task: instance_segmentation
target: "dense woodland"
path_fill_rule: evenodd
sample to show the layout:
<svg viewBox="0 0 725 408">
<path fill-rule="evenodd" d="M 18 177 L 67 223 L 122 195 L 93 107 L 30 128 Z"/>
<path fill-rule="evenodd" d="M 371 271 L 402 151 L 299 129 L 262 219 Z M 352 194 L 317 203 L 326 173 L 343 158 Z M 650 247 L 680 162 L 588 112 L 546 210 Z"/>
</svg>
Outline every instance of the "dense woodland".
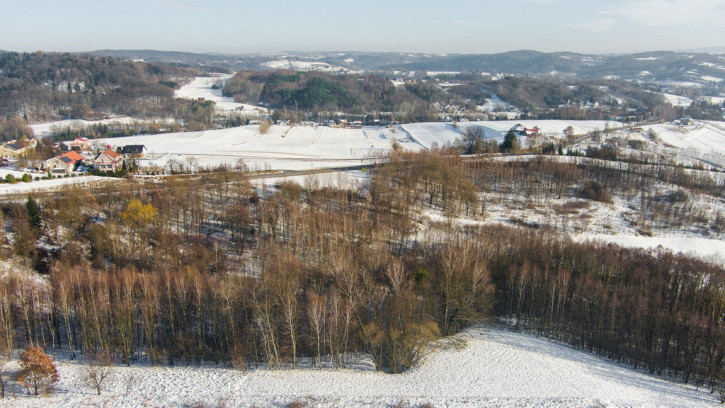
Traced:
<svg viewBox="0 0 725 408">
<path fill-rule="evenodd" d="M 380 113 L 384 111 L 399 121 L 414 121 L 437 120 L 437 109 L 432 103 L 446 101 L 448 98 L 443 90 L 432 81 L 408 84 L 404 87 L 396 87 L 393 83 L 378 75 L 338 74 L 282 70 L 271 72 L 240 72 L 226 82 L 223 91 L 224 95 L 234 97 L 238 102 L 253 103 L 263 103 L 278 109 L 282 108 L 311 113 L 341 111 L 354 114 Z"/>
<path fill-rule="evenodd" d="M 144 118 L 173 115 L 180 118 L 187 116 L 189 108 L 173 99 L 173 87 L 178 85 L 178 80 L 199 75 L 196 69 L 175 67 L 170 65 L 127 61 L 106 57 L 84 55 L 36 52 L 32 53 L 0 53 L 0 117 L 18 117 L 34 122 L 73 118 L 93 119 L 111 113 Z"/>
<path fill-rule="evenodd" d="M 416 364 L 429 350 L 430 341 L 494 318 L 634 365 L 718 389 L 725 379 L 725 272 L 722 267 L 682 256 L 602 245 L 574 243 L 552 227 L 539 225 L 462 227 L 453 221 L 460 216 L 485 220 L 488 202 L 481 197 L 522 197 L 531 206 L 559 206 L 563 219 L 594 202 L 629 195 L 640 198 L 641 221 L 651 228 L 705 228 L 723 231 L 724 215 L 704 213 L 685 218 L 690 193 L 720 199 L 724 186 L 704 172 L 690 172 L 670 166 L 636 165 L 592 160 L 585 166 L 544 158 L 512 161 L 444 155 L 435 153 L 394 153 L 388 164 L 373 167 L 370 182 L 359 189 L 317 187 L 311 178 L 305 186 L 283 184 L 271 190 L 252 188 L 244 174 L 224 168 L 198 177 L 171 178 L 159 183 L 109 185 L 3 206 L 3 254 L 48 277 L 29 281 L 17 275 L 0 283 L 0 345 L 6 349 L 31 344 L 68 349 L 73 354 L 103 352 L 129 364 L 146 357 L 154 364 L 197 364 L 207 360 L 246 369 L 263 363 L 273 367 L 295 366 L 300 357 L 312 358 L 315 364 L 344 367 L 349 353 L 367 352 L 380 370 L 398 373 Z M 681 193 L 659 197 L 651 186 L 665 183 Z M 443 214 L 443 222 L 424 221 L 426 210 Z"/>
</svg>

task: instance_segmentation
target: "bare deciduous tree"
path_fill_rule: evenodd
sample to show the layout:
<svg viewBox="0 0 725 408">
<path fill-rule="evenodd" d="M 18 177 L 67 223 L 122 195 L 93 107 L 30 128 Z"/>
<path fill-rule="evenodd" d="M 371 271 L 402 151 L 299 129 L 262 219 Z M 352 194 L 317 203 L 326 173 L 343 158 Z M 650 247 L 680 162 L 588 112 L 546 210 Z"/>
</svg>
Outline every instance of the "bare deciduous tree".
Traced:
<svg viewBox="0 0 725 408">
<path fill-rule="evenodd" d="M 84 369 L 85 379 L 86 383 L 97 391 L 97 395 L 101 395 L 102 388 L 110 379 L 114 373 L 113 360 L 108 354 L 98 353 L 88 355 Z"/>
</svg>

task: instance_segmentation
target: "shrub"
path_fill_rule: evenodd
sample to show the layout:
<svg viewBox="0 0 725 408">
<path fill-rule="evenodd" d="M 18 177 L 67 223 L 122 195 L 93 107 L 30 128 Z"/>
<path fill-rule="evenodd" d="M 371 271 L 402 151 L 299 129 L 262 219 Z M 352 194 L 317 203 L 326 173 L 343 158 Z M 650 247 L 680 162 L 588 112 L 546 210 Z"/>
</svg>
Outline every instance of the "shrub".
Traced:
<svg viewBox="0 0 725 408">
<path fill-rule="evenodd" d="M 298 400 L 295 400 L 286 405 L 287 408 L 304 408 L 308 406 L 308 405 L 306 402 Z"/>
<path fill-rule="evenodd" d="M 584 186 L 582 190 L 582 194 L 585 198 L 596 201 L 607 203 L 611 203 L 612 201 L 611 197 L 602 184 L 598 182 L 593 180 L 589 180 Z"/>
<path fill-rule="evenodd" d="M 39 391 L 45 393 L 52 389 L 52 385 L 58 381 L 59 377 L 52 357 L 44 353 L 41 347 L 37 346 L 27 346 L 22 354 L 20 360 L 21 370 L 18 376 L 18 380 L 28 391 L 29 395 L 31 387 L 35 396 L 39 395 Z"/>
<path fill-rule="evenodd" d="M 628 146 L 633 149 L 642 150 L 645 146 L 645 142 L 641 140 L 633 139 L 627 141 Z"/>
<path fill-rule="evenodd" d="M 258 130 L 260 134 L 264 134 L 270 129 L 271 125 L 271 124 L 269 121 L 265 120 L 263 121 L 261 121 L 259 125 Z"/>
<path fill-rule="evenodd" d="M 688 201 L 689 199 L 689 195 L 683 190 L 677 190 L 677 191 L 671 194 L 669 198 L 670 202 L 675 203 L 683 203 Z"/>
</svg>

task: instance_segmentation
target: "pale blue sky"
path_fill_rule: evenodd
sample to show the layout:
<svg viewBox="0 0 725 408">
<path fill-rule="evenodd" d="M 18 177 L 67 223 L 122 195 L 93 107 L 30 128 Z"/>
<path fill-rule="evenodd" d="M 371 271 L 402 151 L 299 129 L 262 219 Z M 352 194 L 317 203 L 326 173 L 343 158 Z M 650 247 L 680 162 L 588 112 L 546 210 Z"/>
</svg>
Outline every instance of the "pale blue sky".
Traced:
<svg viewBox="0 0 725 408">
<path fill-rule="evenodd" d="M 523 49 L 601 53 L 615 53 L 725 46 L 725 0 L 478 0 L 374 0 L 351 2 L 340 0 L 269 0 L 247 1 L 215 0 L 0 0 L 0 49 L 19 51 L 87 51 L 99 49 L 147 49 L 204 52 L 240 53 L 319 50 L 328 51 L 384 51 L 474 53 L 491 53 Z"/>
</svg>

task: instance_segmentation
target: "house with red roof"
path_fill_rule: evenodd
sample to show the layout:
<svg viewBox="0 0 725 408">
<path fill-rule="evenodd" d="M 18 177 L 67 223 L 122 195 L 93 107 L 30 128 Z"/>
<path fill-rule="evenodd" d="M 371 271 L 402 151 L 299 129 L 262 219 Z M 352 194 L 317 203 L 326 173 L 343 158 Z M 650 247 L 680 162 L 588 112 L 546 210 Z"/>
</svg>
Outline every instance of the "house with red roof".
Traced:
<svg viewBox="0 0 725 408">
<path fill-rule="evenodd" d="M 77 169 L 85 159 L 82 155 L 74 151 L 70 151 L 59 156 L 43 161 L 42 169 L 56 175 L 70 174 Z"/>
<path fill-rule="evenodd" d="M 93 165 L 96 170 L 103 171 L 116 171 L 120 170 L 123 164 L 123 157 L 118 153 L 109 148 L 97 155 L 93 161 Z"/>
</svg>

